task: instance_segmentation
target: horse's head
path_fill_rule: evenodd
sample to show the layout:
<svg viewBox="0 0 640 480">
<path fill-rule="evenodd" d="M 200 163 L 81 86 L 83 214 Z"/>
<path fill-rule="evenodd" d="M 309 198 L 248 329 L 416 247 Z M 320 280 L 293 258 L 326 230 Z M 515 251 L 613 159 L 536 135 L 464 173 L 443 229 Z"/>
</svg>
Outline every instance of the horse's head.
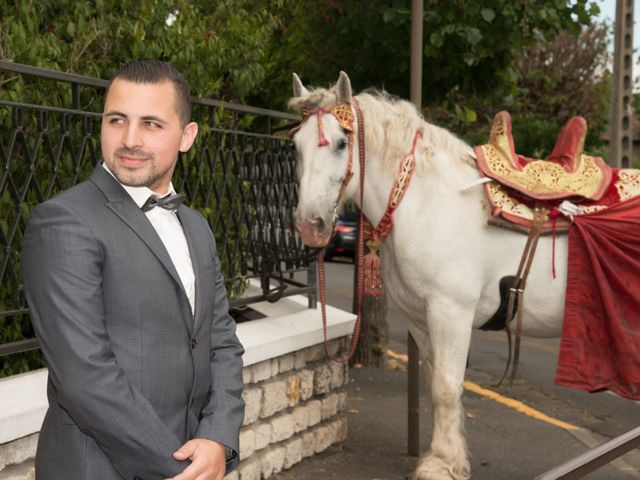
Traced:
<svg viewBox="0 0 640 480">
<path fill-rule="evenodd" d="M 357 161 L 353 162 L 353 150 L 354 112 L 352 108 L 352 92 L 350 80 L 345 73 L 341 72 L 337 84 L 330 89 L 315 89 L 310 91 L 305 88 L 297 75 L 293 73 L 293 96 L 289 103 L 291 107 L 300 109 L 303 114 L 303 119 L 299 126 L 292 130 L 292 137 L 297 153 L 297 166 L 299 186 L 299 200 L 296 212 L 296 226 L 305 244 L 312 247 L 321 247 L 326 245 L 330 239 L 337 213 L 343 202 L 347 185 L 357 167 Z"/>
</svg>

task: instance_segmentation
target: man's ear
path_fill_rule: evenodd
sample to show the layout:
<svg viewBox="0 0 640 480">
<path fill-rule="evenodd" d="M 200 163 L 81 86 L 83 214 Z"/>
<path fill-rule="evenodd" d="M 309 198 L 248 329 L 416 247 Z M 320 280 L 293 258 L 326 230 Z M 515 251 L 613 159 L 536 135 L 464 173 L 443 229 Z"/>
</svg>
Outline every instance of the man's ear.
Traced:
<svg viewBox="0 0 640 480">
<path fill-rule="evenodd" d="M 191 122 L 186 125 L 183 131 L 182 137 L 179 150 L 182 152 L 186 152 L 190 149 L 194 142 L 198 132 L 198 124 L 195 122 Z"/>
</svg>

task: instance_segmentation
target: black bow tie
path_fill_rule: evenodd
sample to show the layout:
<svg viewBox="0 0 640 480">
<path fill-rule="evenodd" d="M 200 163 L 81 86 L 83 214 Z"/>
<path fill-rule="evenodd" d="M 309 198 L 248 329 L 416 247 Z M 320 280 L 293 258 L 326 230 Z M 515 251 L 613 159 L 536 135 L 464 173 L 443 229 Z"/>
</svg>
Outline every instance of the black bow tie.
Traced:
<svg viewBox="0 0 640 480">
<path fill-rule="evenodd" d="M 160 207 L 167 210 L 173 211 L 177 209 L 182 203 L 185 194 L 172 194 L 162 197 L 157 196 L 159 195 L 151 195 L 143 205 L 141 208 L 143 212 L 147 212 L 155 207 Z"/>
</svg>

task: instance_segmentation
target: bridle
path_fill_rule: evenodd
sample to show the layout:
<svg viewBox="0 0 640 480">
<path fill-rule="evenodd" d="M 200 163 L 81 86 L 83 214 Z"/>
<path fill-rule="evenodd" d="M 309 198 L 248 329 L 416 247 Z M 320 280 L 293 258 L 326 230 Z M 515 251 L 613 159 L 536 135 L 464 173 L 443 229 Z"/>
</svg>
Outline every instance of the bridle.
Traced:
<svg viewBox="0 0 640 480">
<path fill-rule="evenodd" d="M 330 146 L 330 142 L 325 138 L 322 118 L 324 114 L 331 114 L 336 118 L 341 128 L 347 132 L 348 144 L 348 158 L 345 172 L 334 208 L 332 222 L 332 230 L 335 234 L 339 206 L 343 198 L 345 190 L 353 175 L 354 120 L 358 123 L 358 137 L 360 172 L 360 225 L 363 225 L 364 216 L 362 212 L 364 184 L 364 169 L 365 159 L 364 136 L 364 125 L 362 115 L 357 100 L 353 98 L 353 104 L 347 103 L 340 103 L 330 108 L 302 109 L 303 120 L 295 127 L 289 131 L 289 138 L 293 137 L 307 120 L 316 115 L 318 126 L 318 147 Z M 360 335 L 362 319 L 362 287 L 364 278 L 361 266 L 364 247 L 364 228 L 359 228 L 358 233 L 358 249 L 357 304 L 357 316 L 352 336 L 350 349 L 345 359 L 332 357 L 328 350 L 326 302 L 326 285 L 323 254 L 322 250 L 318 252 L 317 258 L 319 285 L 319 297 L 322 314 L 325 356 L 332 360 L 347 363 L 351 360 L 356 351 Z M 356 114 L 354 118 L 354 110 Z"/>
<path fill-rule="evenodd" d="M 357 317 L 349 351 L 345 362 L 349 362 L 355 353 L 360 336 L 362 317 L 362 299 L 364 295 L 382 297 L 382 289 L 378 251 L 381 244 L 393 229 L 393 213 L 405 194 L 416 166 L 415 151 L 418 140 L 422 137 L 422 128 L 416 129 L 410 153 L 402 160 L 399 171 L 389 196 L 386 211 L 375 229 L 364 215 L 365 154 L 364 121 L 357 98 L 353 97 L 351 103 L 341 103 L 329 108 L 303 109 L 303 121 L 289 132 L 289 138 L 293 137 L 306 121 L 315 115 L 318 123 L 318 147 L 324 147 L 330 145 L 324 134 L 322 116 L 327 113 L 333 115 L 348 136 L 348 159 L 346 169 L 334 208 L 332 223 L 332 230 L 336 229 L 337 212 L 347 186 L 353 176 L 354 121 L 358 122 L 357 136 L 360 172 L 360 226 L 358 230 L 357 287 Z M 326 309 L 326 287 L 323 256 L 320 250 L 317 258 L 319 283 L 319 294 L 322 312 L 325 356 L 331 358 L 328 351 Z M 365 240 L 365 232 L 370 253 L 364 256 Z"/>
<path fill-rule="evenodd" d="M 340 103 L 332 107 L 328 108 L 302 109 L 303 119 L 298 125 L 289 131 L 288 135 L 290 139 L 297 133 L 306 121 L 315 116 L 317 120 L 319 141 L 318 139 L 318 147 L 330 146 L 330 141 L 325 137 L 324 132 L 323 118 L 324 114 L 330 114 L 334 116 L 338 122 L 339 126 L 347 133 L 348 143 L 348 158 L 345 172 L 337 198 L 334 206 L 332 220 L 332 229 L 335 229 L 338 216 L 338 209 L 344 195 L 345 190 L 353 175 L 353 161 L 354 115 L 350 103 Z M 356 98 L 353 103 L 357 116 L 361 117 Z M 364 133 L 359 129 L 359 136 L 363 139 L 362 143 L 364 146 Z"/>
</svg>

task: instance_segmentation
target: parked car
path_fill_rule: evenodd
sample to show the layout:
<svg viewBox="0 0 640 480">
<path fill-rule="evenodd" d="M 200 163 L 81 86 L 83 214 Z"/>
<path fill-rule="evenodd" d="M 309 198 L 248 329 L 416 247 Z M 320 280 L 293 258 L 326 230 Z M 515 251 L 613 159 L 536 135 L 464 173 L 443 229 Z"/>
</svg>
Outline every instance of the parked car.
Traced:
<svg viewBox="0 0 640 480">
<path fill-rule="evenodd" d="M 357 226 L 358 224 L 359 212 L 345 212 L 339 216 L 337 221 L 334 235 L 325 250 L 324 257 L 325 261 L 329 261 L 335 256 L 342 256 L 349 257 L 355 262 L 356 250 Z"/>
</svg>

